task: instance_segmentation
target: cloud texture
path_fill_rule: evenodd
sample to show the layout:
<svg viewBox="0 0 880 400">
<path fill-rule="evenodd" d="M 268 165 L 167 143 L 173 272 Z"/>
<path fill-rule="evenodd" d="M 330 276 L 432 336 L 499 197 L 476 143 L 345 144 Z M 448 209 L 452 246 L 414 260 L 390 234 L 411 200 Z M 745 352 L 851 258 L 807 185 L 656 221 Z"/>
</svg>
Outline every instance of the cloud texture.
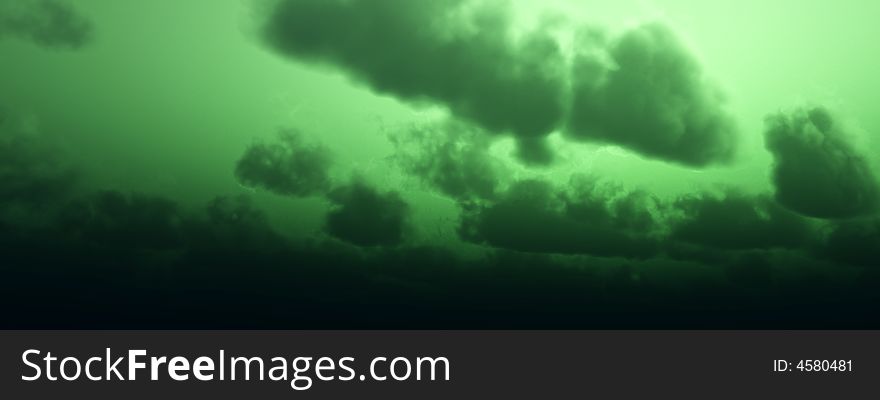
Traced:
<svg viewBox="0 0 880 400">
<path fill-rule="evenodd" d="M 70 2 L 63 0 L 23 0 L 13 1 L 0 2 L 0 40 L 4 37 L 12 37 L 28 41 L 47 48 L 67 48 L 74 49 L 82 47 L 88 43 L 93 34 L 92 24 L 75 10 Z"/>
<path fill-rule="evenodd" d="M 799 109 L 789 114 L 779 113 L 767 118 L 765 138 L 766 146 L 775 159 L 772 175 L 776 190 L 776 199 L 783 205 L 792 210 L 811 217 L 833 219 L 857 217 L 875 212 L 880 204 L 880 189 L 877 179 L 866 158 L 856 150 L 846 132 L 842 131 L 836 120 L 827 109 L 819 107 L 810 109 Z"/>
<path fill-rule="evenodd" d="M 589 51 L 576 57 L 574 69 L 573 100 L 569 129 L 573 137 L 618 145 L 647 156 L 690 166 L 703 166 L 731 161 L 736 149 L 736 127 L 726 109 L 724 97 L 716 86 L 708 80 L 697 62 L 669 29 L 656 23 L 643 25 L 626 32 L 612 42 L 606 52 Z"/>
<path fill-rule="evenodd" d="M 448 1 L 408 0 L 348 1 L 337 0 L 279 0 L 269 12 L 263 38 L 273 50 L 291 58 L 336 66 L 380 93 L 415 102 L 426 100 L 447 107 L 455 116 L 494 134 L 511 134 L 517 138 L 519 159 L 530 164 L 548 164 L 555 159 L 544 137 L 564 127 L 573 138 L 621 145 L 642 155 L 692 166 L 702 166 L 730 161 L 736 148 L 735 129 L 719 89 L 706 78 L 696 61 L 668 28 L 650 23 L 625 32 L 611 43 L 577 43 L 576 47 L 599 47 L 598 52 L 577 52 L 573 65 L 567 60 L 552 25 L 541 25 L 525 33 L 513 29 L 511 4 L 501 1 L 459 0 Z M 611 59 L 610 66 L 593 56 L 600 53 Z"/>
<path fill-rule="evenodd" d="M 444 105 L 456 115 L 493 132 L 502 133 L 510 132 L 519 137 L 538 137 L 550 133 L 562 119 L 563 64 L 558 45 L 548 34 L 539 30 L 514 39 L 508 9 L 492 4 L 481 5 L 470 1 L 388 0 L 366 1 L 320 0 L 281 0 L 273 9 L 264 30 L 265 41 L 274 49 L 287 56 L 335 65 L 379 92 L 391 94 L 404 100 L 419 101 L 426 100 Z"/>
<path fill-rule="evenodd" d="M 321 145 L 307 142 L 300 132 L 293 130 L 286 130 L 278 133 L 277 141 L 273 143 L 260 142 L 250 145 L 236 165 L 235 176 L 243 185 L 265 189 L 280 195 L 303 197 L 323 193 L 330 187 L 329 168 L 331 164 L 330 152 Z"/>
</svg>

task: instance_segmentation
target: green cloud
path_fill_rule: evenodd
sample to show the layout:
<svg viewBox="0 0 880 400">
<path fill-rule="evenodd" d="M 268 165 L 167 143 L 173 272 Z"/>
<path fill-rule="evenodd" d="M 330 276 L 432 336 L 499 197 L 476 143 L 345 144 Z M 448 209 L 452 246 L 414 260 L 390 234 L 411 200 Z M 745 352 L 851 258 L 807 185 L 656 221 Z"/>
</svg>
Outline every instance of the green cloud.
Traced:
<svg viewBox="0 0 880 400">
<path fill-rule="evenodd" d="M 672 238 L 696 245 L 728 250 L 787 248 L 799 248 L 806 245 L 811 235 L 812 228 L 804 218 L 787 210 L 766 196 L 749 196 L 729 191 L 725 196 L 704 195 L 683 197 L 674 203 L 673 209 L 680 214 L 672 223 Z"/>
<path fill-rule="evenodd" d="M 326 217 L 325 228 L 328 234 L 341 240 L 360 246 L 394 246 L 402 242 L 409 225 L 409 206 L 400 196 L 397 192 L 383 193 L 356 179 L 350 184 L 333 189 L 327 196 L 333 205 Z"/>
<path fill-rule="evenodd" d="M 89 244 L 98 243 L 115 251 L 126 250 L 162 250 L 176 248 L 182 244 L 182 215 L 175 202 L 161 197 L 138 194 L 126 194 L 116 191 L 103 191 L 84 199 L 76 200 L 66 204 L 59 213 L 58 224 L 62 231 L 74 238 Z"/>
<path fill-rule="evenodd" d="M 456 117 L 475 123 L 490 133 L 511 133 L 518 139 L 518 157 L 528 164 L 549 164 L 554 156 L 544 137 L 566 123 L 570 137 L 620 145 L 644 155 L 691 166 L 700 166 L 731 161 L 736 147 L 736 130 L 719 90 L 705 78 L 698 64 L 667 27 L 650 23 L 629 31 L 610 44 L 596 42 L 577 45 L 597 51 L 581 51 L 571 67 L 561 52 L 559 42 L 548 29 L 539 28 L 515 40 L 511 33 L 510 8 L 507 2 L 400 0 L 355 1 L 281 0 L 271 11 L 263 34 L 268 45 L 279 53 L 295 58 L 334 65 L 368 84 L 374 90 L 412 101 L 428 100 L 448 107 Z M 606 53 L 613 65 L 608 66 L 596 53 Z M 569 90 L 574 100 L 568 105 Z"/>
<path fill-rule="evenodd" d="M 395 160 L 405 173 L 417 177 L 426 185 L 445 195 L 458 200 L 463 200 L 494 197 L 500 177 L 499 175 L 500 165 L 488 153 L 490 141 L 483 132 L 468 125 L 450 121 L 443 123 L 409 129 L 390 137 L 396 149 Z"/>
<path fill-rule="evenodd" d="M 702 166 L 730 161 L 736 149 L 736 130 L 732 119 L 725 109 L 725 102 L 719 90 L 706 79 L 699 65 L 669 29 L 659 24 L 646 24 L 626 32 L 609 45 L 606 52 L 600 51 L 604 44 L 586 43 L 585 50 L 575 58 L 573 80 L 573 101 L 568 130 L 570 137 L 619 145 L 647 156 L 691 166 Z M 610 59 L 610 64 L 603 55 Z"/>
<path fill-rule="evenodd" d="M 817 254 L 837 262 L 852 265 L 875 267 L 880 265 L 880 231 L 880 220 L 873 218 L 858 220 L 837 221 L 832 225 L 827 237 L 816 250 Z"/>
<path fill-rule="evenodd" d="M 426 100 L 447 106 L 456 117 L 470 121 L 493 133 L 511 133 L 520 138 L 531 139 L 529 145 L 540 144 L 540 138 L 553 131 L 562 119 L 565 66 L 558 44 L 548 33 L 539 29 L 516 40 L 512 39 L 509 9 L 504 2 L 406 0 L 344 1 L 340 0 L 281 0 L 272 11 L 264 31 L 265 41 L 274 49 L 287 56 L 335 65 L 368 84 L 374 90 L 412 101 Z M 547 162 L 549 153 L 527 149 L 521 152 L 527 162 Z"/>
<path fill-rule="evenodd" d="M 18 1 L 5 1 L 0 4 L 0 39 L 7 36 L 29 41 L 41 46 L 49 48 L 79 48 L 88 43 L 92 36 L 92 24 L 77 12 L 69 2 L 61 0 L 20 0 Z"/>
<path fill-rule="evenodd" d="M 650 235 L 654 222 L 649 212 L 649 199 L 638 193 L 624 193 L 616 194 L 596 187 L 594 181 L 587 181 L 582 188 L 569 193 L 557 191 L 549 182 L 535 180 L 525 180 L 516 183 L 499 195 L 497 200 L 484 204 L 464 204 L 459 229 L 461 239 L 494 247 L 525 252 L 565 254 L 584 254 L 606 257 L 646 258 L 656 254 L 657 246 L 655 241 Z"/>
<path fill-rule="evenodd" d="M 306 142 L 302 134 L 294 130 L 279 131 L 276 143 L 257 143 L 250 146 L 238 162 L 235 169 L 235 176 L 243 185 L 262 188 L 280 195 L 300 197 L 324 193 L 330 186 L 329 170 L 331 163 L 330 152 L 322 146 Z"/>
<path fill-rule="evenodd" d="M 0 183 L 0 210 L 14 205 L 37 209 L 62 198 L 72 190 L 74 181 L 78 174 L 64 162 L 58 160 L 58 151 L 46 141 L 49 141 L 38 132 L 33 132 L 26 128 L 26 124 L 10 112 L 0 110 Z"/>
<path fill-rule="evenodd" d="M 836 124 L 833 116 L 824 108 L 800 109 L 788 114 L 780 113 L 766 118 L 765 146 L 774 155 L 773 178 L 776 190 L 776 200 L 790 209 L 807 216 L 832 219 L 854 217 L 874 213 L 880 203 L 880 189 L 875 175 L 866 159 L 849 141 L 848 137 Z"/>
<path fill-rule="evenodd" d="M 226 196 L 217 196 L 209 202 L 204 211 L 206 216 L 205 221 L 200 218 L 190 218 L 186 220 L 191 226 L 183 232 L 189 239 L 189 252 L 212 257 L 229 258 L 239 257 L 245 260 L 251 252 L 276 253 L 283 251 L 289 244 L 281 233 L 274 231 L 269 219 L 263 210 L 256 208 L 250 198 L 243 196 L 230 197 Z"/>
</svg>

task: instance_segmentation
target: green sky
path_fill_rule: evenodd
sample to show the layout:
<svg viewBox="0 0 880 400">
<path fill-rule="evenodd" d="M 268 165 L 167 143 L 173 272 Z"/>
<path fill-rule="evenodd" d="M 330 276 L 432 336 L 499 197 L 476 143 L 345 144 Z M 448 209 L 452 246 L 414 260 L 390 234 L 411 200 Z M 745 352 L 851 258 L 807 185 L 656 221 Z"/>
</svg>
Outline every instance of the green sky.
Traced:
<svg viewBox="0 0 880 400">
<path fill-rule="evenodd" d="M 0 42 L 4 72 L 0 77 L 5 103 L 36 118 L 45 132 L 55 132 L 85 170 L 94 186 L 154 192 L 200 202 L 217 193 L 240 192 L 230 168 L 246 145 L 256 138 L 269 137 L 280 127 L 296 126 L 330 147 L 338 156 L 340 169 L 355 169 L 390 186 L 400 184 L 389 175 L 386 158 L 392 152 L 385 135 L 399 126 L 424 121 L 436 113 L 437 106 L 412 104 L 377 94 L 335 69 L 289 61 L 264 48 L 254 32 L 258 17 L 251 1 L 179 1 L 127 2 L 93 0 L 78 2 L 81 13 L 94 22 L 94 41 L 78 52 L 56 52 L 11 39 Z M 596 173 L 602 177 L 667 193 L 690 191 L 707 185 L 728 184 L 757 191 L 767 189 L 769 160 L 761 139 L 763 119 L 770 112 L 813 103 L 831 106 L 864 138 L 868 149 L 878 149 L 871 132 L 880 132 L 880 123 L 873 109 L 878 100 L 880 58 L 866 47 L 866 39 L 877 35 L 870 4 L 860 1 L 772 1 L 706 1 L 663 1 L 515 2 L 525 20 L 564 9 L 580 21 L 619 30 L 645 21 L 662 20 L 674 29 L 698 56 L 707 74 L 726 92 L 743 141 L 735 164 L 722 168 L 695 169 L 646 160 L 618 148 L 564 144 L 567 158 L 555 167 L 535 170 L 537 174 L 558 170 Z M 257 193 L 260 204 L 276 213 L 285 229 L 298 230 L 287 223 L 290 219 L 317 224 L 314 201 L 281 199 Z M 498 140 L 501 156 L 513 145 Z M 293 215 L 288 211 L 301 207 L 305 212 Z M 425 197 L 412 193 L 417 202 Z"/>
<path fill-rule="evenodd" d="M 0 0 L 0 109 L 13 117 L 15 130 L 39 136 L 77 170 L 77 195 L 107 190 L 159 196 L 196 210 L 217 196 L 247 195 L 266 214 L 273 229 L 294 240 L 334 237 L 355 246 L 438 245 L 468 252 L 496 249 L 643 260 L 675 258 L 665 245 L 682 241 L 688 259 L 713 264 L 703 247 L 736 252 L 812 249 L 812 235 L 847 234 L 850 224 L 872 223 L 878 199 L 876 176 L 880 158 L 880 75 L 880 57 L 870 44 L 880 33 L 876 20 L 880 5 L 860 0 L 813 1 L 697 0 L 535 0 L 468 2 L 348 2 L 303 0 L 75 1 L 75 24 L 52 31 L 53 20 L 35 20 L 8 0 Z M 731 215 L 741 212 L 759 216 L 745 222 Z"/>
</svg>

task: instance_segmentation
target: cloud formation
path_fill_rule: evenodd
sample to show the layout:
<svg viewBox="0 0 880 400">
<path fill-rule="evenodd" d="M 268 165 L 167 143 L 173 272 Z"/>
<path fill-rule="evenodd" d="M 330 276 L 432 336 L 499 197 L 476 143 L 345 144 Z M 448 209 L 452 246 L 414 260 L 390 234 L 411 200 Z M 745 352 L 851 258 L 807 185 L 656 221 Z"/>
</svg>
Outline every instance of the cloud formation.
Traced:
<svg viewBox="0 0 880 400">
<path fill-rule="evenodd" d="M 859 266 L 874 267 L 880 266 L 880 221 L 876 217 L 858 220 L 836 221 L 830 228 L 825 239 L 816 250 L 819 255 L 840 263 Z"/>
<path fill-rule="evenodd" d="M 401 134 L 390 136 L 396 150 L 395 160 L 405 173 L 417 177 L 427 186 L 447 196 L 460 201 L 472 199 L 485 199 L 494 197 L 498 186 L 500 165 L 488 154 L 490 142 L 483 132 L 464 124 L 448 121 L 447 122 L 404 130 Z"/>
<path fill-rule="evenodd" d="M 736 143 L 736 131 L 732 118 L 726 111 L 724 98 L 718 88 L 708 81 L 697 62 L 669 29 L 657 23 L 640 26 L 626 32 L 611 43 L 605 51 L 596 48 L 596 44 L 587 43 L 584 50 L 575 57 L 573 77 L 573 100 L 568 130 L 571 137 L 619 145 L 647 156 L 690 166 L 703 166 L 730 161 L 735 153 Z"/>
<path fill-rule="evenodd" d="M 286 130 L 278 133 L 277 141 L 273 143 L 257 143 L 249 146 L 236 165 L 235 176 L 245 186 L 263 188 L 279 195 L 301 197 L 323 193 L 330 187 L 329 169 L 331 165 L 331 157 L 329 151 L 322 146 L 307 142 L 301 133 L 294 130 Z"/>
<path fill-rule="evenodd" d="M 79 14 L 67 0 L 19 0 L 17 1 L 3 1 L 0 5 L 0 40 L 4 37 L 12 37 L 28 41 L 47 48 L 64 48 L 77 49 L 87 44 L 91 38 L 93 29 L 91 22 Z"/>
<path fill-rule="evenodd" d="M 0 214 L 0 301 L 20 304 L 4 316 L 0 326 L 12 328 L 313 328 L 558 328 L 816 328 L 876 328 L 877 274 L 859 276 L 858 285 L 837 284 L 839 264 L 821 264 L 824 275 L 811 273 L 808 265 L 819 261 L 757 248 L 719 261 L 679 261 L 662 257 L 652 245 L 658 219 L 654 211 L 667 209 L 643 193 L 623 190 L 585 178 L 573 181 L 564 191 L 542 181 L 524 181 L 501 191 L 495 199 L 478 199 L 468 215 L 487 247 L 485 254 L 470 258 L 438 245 L 415 246 L 400 233 L 407 208 L 397 194 L 381 192 L 357 181 L 330 192 L 334 207 L 328 217 L 328 233 L 357 247 L 319 236 L 306 241 L 294 241 L 276 230 L 263 212 L 243 197 L 217 197 L 202 208 L 191 209 L 165 197 L 105 190 L 73 198 L 51 197 L 36 220 L 27 222 Z M 839 231 L 841 247 L 836 253 L 847 257 L 859 251 L 859 263 L 870 263 L 878 236 L 876 227 L 866 226 L 855 236 Z M 804 300 L 802 292 L 825 294 Z M 56 155 L 48 155 L 44 161 L 58 164 Z M 707 221 L 729 221 L 732 217 L 703 219 Z M 584 257 L 580 254 L 614 257 Z"/>
<path fill-rule="evenodd" d="M 356 179 L 350 184 L 335 188 L 327 194 L 327 198 L 333 205 L 326 217 L 326 232 L 332 236 L 344 241 L 361 246 L 393 246 L 402 243 L 408 228 L 410 208 L 397 192 L 391 192 L 383 193 Z"/>
<path fill-rule="evenodd" d="M 99 243 L 115 250 L 161 250 L 170 249 L 180 246 L 182 241 L 182 214 L 175 202 L 161 197 L 138 194 L 127 194 L 116 191 L 101 191 L 87 198 L 69 202 L 62 208 L 59 214 L 58 224 L 64 232 L 77 240 L 81 240 L 89 244 Z"/>
<path fill-rule="evenodd" d="M 564 126 L 572 138 L 620 145 L 646 156 L 691 166 L 703 166 L 731 161 L 736 149 L 736 130 L 720 91 L 704 74 L 696 60 L 668 28 L 656 23 L 635 27 L 609 43 L 599 39 L 604 33 L 581 36 L 573 65 L 565 57 L 553 27 L 545 24 L 525 34 L 513 30 L 510 3 L 503 1 L 457 0 L 450 1 L 406 0 L 351 1 L 335 0 L 279 0 L 271 10 L 263 32 L 265 41 L 273 49 L 286 56 L 337 66 L 377 91 L 411 101 L 427 100 L 447 107 L 456 117 L 474 123 L 490 133 L 511 133 L 517 138 L 519 159 L 530 164 L 549 164 L 554 158 L 544 136 Z"/>
<path fill-rule="evenodd" d="M 525 252 L 563 254 L 580 254 L 604 257 L 619 257 L 646 258 L 656 254 L 658 247 L 650 233 L 653 228 L 653 218 L 649 212 L 649 199 L 635 193 L 623 193 L 619 195 L 595 188 L 592 179 L 585 184 L 585 190 L 576 190 L 571 193 L 560 192 L 547 182 L 536 180 L 527 180 L 514 183 L 509 189 L 499 195 L 497 200 L 484 204 L 463 205 L 459 233 L 462 239 L 470 242 L 484 244 L 494 247 Z"/>
<path fill-rule="evenodd" d="M 849 218 L 870 214 L 878 210 L 880 203 L 880 188 L 876 177 L 864 155 L 859 153 L 838 125 L 830 112 L 823 108 L 800 109 L 790 113 L 778 113 L 766 119 L 765 145 L 775 158 L 772 175 L 779 203 L 794 211 L 810 217 L 832 219 Z"/>
<path fill-rule="evenodd" d="M 456 95 L 415 87 L 408 98 L 458 104 L 458 121 L 407 131 L 396 144 L 407 149 L 397 159 L 398 165 L 432 189 L 457 201 L 462 211 L 458 234 L 472 245 L 446 248 L 409 237 L 410 207 L 400 193 L 375 188 L 361 181 L 330 182 L 328 152 L 293 132 L 281 133 L 277 142 L 258 143 L 247 149 L 235 169 L 241 183 L 291 197 L 320 196 L 330 204 L 322 232 L 300 242 L 283 234 L 288 219 L 272 220 L 246 198 L 217 196 L 204 207 L 192 209 L 172 198 L 113 190 L 70 194 L 68 174 L 54 154 L 43 150 L 37 138 L 18 131 L 9 137 L 7 120 L 0 116 L 0 212 L 8 205 L 31 207 L 41 216 L 0 213 L 0 302 L 20 304 L 0 322 L 2 326 L 185 328 L 322 328 L 547 328 L 590 327 L 707 328 L 877 327 L 878 284 L 876 264 L 880 228 L 873 218 L 826 222 L 829 230 L 813 237 L 813 222 L 766 197 L 731 192 L 721 197 L 699 194 L 664 204 L 645 192 L 626 190 L 585 178 L 558 185 L 544 179 L 522 180 L 496 166 L 488 151 L 491 138 L 484 133 L 495 120 L 471 88 L 451 86 Z M 639 75 L 664 76 L 679 61 L 667 59 L 666 42 L 648 28 L 637 28 L 633 45 L 622 45 L 629 33 L 611 43 L 609 53 L 618 57 L 598 82 L 608 107 L 629 110 L 662 128 L 670 119 L 697 126 L 709 106 L 654 105 L 662 90 L 650 88 L 645 110 L 635 105 L 640 99 L 618 99 Z M 684 150 L 680 153 L 631 139 L 619 143 L 643 154 L 693 165 L 725 158 Z M 521 129 L 512 110 L 508 129 L 533 160 L 548 154 L 539 129 Z M 376 88 L 387 83 L 371 75 L 374 68 L 335 50 L 332 61 Z M 466 25 L 437 40 L 467 49 L 464 38 L 491 43 L 492 23 L 487 32 L 471 33 Z M 378 10 L 356 9 L 360 13 L 391 13 L 386 5 L 446 10 L 450 3 L 378 2 Z M 670 243 L 681 243 L 717 257 L 678 259 L 668 254 Z M 332 9 L 331 17 L 354 2 L 298 2 L 319 11 Z M 529 46 L 505 34 L 502 41 L 516 54 Z M 702 98 L 685 90 L 686 94 L 669 96 L 678 105 Z M 449 20 L 470 21 L 482 11 L 463 10 L 465 17 L 449 16 Z M 407 86 L 386 85 L 385 93 L 401 93 Z M 352 27 L 347 35 L 373 31 L 374 27 Z M 499 89 L 498 100 L 521 94 Z M 848 284 L 854 270 L 861 286 Z M 321 34 L 346 34 L 315 27 Z M 505 61 L 506 50 L 492 57 Z M 803 292 L 824 294 L 804 299 Z M 679 77 L 669 82 L 695 83 Z M 358 16 L 339 20 L 363 22 Z M 826 126 L 819 117 L 810 124 Z M 502 103 L 505 112 L 518 108 Z"/>
<path fill-rule="evenodd" d="M 548 153 L 531 149 L 541 143 L 539 139 L 555 129 L 563 117 L 565 64 L 557 43 L 548 32 L 539 29 L 515 38 L 511 28 L 510 8 L 503 2 L 408 0 L 351 1 L 347 0 L 280 0 L 271 12 L 263 35 L 270 47 L 287 56 L 330 64 L 339 67 L 377 91 L 412 101 L 426 100 L 446 106 L 454 115 L 478 125 L 492 133 L 510 133 L 531 143 L 520 153 L 528 162 L 547 162 Z"/>
<path fill-rule="evenodd" d="M 76 174 L 74 170 L 57 161 L 57 150 L 46 143 L 46 138 L 33 129 L 29 128 L 27 123 L 13 114 L 0 109 L 0 210 L 13 205 L 33 208 L 42 206 L 60 199 L 71 190 Z"/>
<path fill-rule="evenodd" d="M 799 248 L 807 244 L 812 229 L 806 220 L 782 207 L 770 198 L 763 196 L 749 196 L 730 191 L 723 196 L 710 195 L 688 196 L 680 199 L 674 203 L 673 209 L 681 215 L 676 216 L 672 223 L 672 238 L 693 244 L 727 250 L 769 249 L 776 248 Z"/>
</svg>

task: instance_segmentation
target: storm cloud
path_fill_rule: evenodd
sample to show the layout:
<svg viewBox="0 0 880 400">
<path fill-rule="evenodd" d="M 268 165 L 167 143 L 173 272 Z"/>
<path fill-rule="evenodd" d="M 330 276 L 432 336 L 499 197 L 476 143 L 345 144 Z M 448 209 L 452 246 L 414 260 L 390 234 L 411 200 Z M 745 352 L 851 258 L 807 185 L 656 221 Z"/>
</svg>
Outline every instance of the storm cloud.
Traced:
<svg viewBox="0 0 880 400">
<path fill-rule="evenodd" d="M 138 68 L 155 72 L 155 78 L 130 82 L 148 87 L 135 106 L 113 107 L 111 91 L 93 96 L 59 96 L 36 74 L 7 95 L 16 106 L 44 113 L 51 137 L 0 115 L 0 299 L 10 306 L 0 324 L 10 328 L 238 328 L 300 329 L 713 328 L 877 328 L 880 280 L 877 265 L 880 231 L 876 215 L 824 221 L 806 217 L 766 192 L 760 175 L 734 180 L 744 184 L 719 195 L 703 193 L 709 186 L 729 181 L 731 174 L 699 174 L 603 157 L 564 148 L 566 165 L 544 170 L 521 168 L 493 147 L 500 133 L 512 135 L 521 159 L 546 163 L 552 156 L 545 135 L 555 130 L 552 149 L 573 144 L 555 136 L 619 145 L 643 156 L 693 166 L 724 162 L 733 151 L 732 125 L 725 125 L 723 101 L 691 56 L 666 29 L 648 24 L 598 42 L 597 55 L 562 56 L 542 26 L 530 33 L 515 27 L 502 2 L 354 0 L 269 0 L 275 3 L 266 33 L 274 49 L 290 57 L 335 67 L 374 91 L 409 102 L 447 106 L 443 123 L 403 128 L 388 147 L 381 137 L 350 141 L 342 131 L 321 140 L 339 151 L 337 159 L 307 134 L 290 131 L 246 147 L 222 164 L 194 155 L 173 145 L 198 146 L 205 137 L 179 136 L 248 124 L 270 125 L 275 102 L 233 106 L 249 93 L 235 91 L 219 108 L 244 112 L 233 121 L 175 112 L 155 93 L 200 88 L 209 81 L 191 82 L 199 62 L 181 70 L 164 58 L 144 57 Z M 406 119 L 408 112 L 367 98 L 353 117 L 342 106 L 296 114 L 303 126 L 325 125 L 313 118 L 338 118 L 354 134 L 377 131 L 357 115 Z M 284 82 L 298 99 L 345 94 L 311 81 L 310 73 Z M 190 18 L 181 18 L 182 26 L 119 30 L 120 43 L 154 38 L 155 28 L 175 36 Z M 186 102 L 213 109 L 219 104 L 208 90 Z M 446 199 L 437 199 L 414 190 L 401 173 Z M 60 69 L 101 75 L 78 61 L 74 65 L 58 64 Z M 286 197 L 243 196 L 240 185 Z M 205 48 L 236 51 L 220 36 Z M 64 163 L 84 160 L 77 181 Z M 50 144 L 78 151 L 67 161 Z M 809 122 L 816 131 L 829 124 L 818 115 Z M 33 71 L 48 69 L 37 50 Z M 343 174 L 360 172 L 364 179 L 345 179 Z M 95 66 L 107 66 L 105 57 L 96 57 Z M 570 93 L 580 107 L 570 111 Z M 69 106 L 67 100 L 97 107 Z M 586 171 L 607 176 L 577 176 Z"/>
<path fill-rule="evenodd" d="M 337 66 L 378 92 L 413 101 L 427 100 L 445 106 L 457 117 L 476 124 L 490 133 L 511 133 L 517 138 L 519 159 L 530 164 L 549 164 L 554 158 L 544 136 L 564 126 L 572 138 L 623 146 L 643 155 L 693 167 L 730 162 L 736 150 L 736 129 L 720 89 L 708 79 L 695 59 L 667 27 L 654 23 L 638 26 L 606 44 L 603 33 L 581 36 L 588 39 L 576 41 L 577 52 L 572 65 L 562 53 L 560 43 L 549 24 L 522 34 L 511 29 L 511 8 L 508 2 L 399 0 L 359 1 L 280 0 L 271 11 L 264 29 L 264 38 L 271 48 L 289 57 Z"/>
<path fill-rule="evenodd" d="M 708 194 L 687 196 L 675 202 L 672 208 L 680 214 L 673 219 L 672 238 L 701 246 L 729 250 L 765 249 L 780 248 L 799 248 L 806 245 L 810 237 L 812 228 L 806 220 L 798 215 L 787 210 L 767 196 L 751 196 L 730 191 L 722 196 Z"/>
<path fill-rule="evenodd" d="M 204 207 L 192 209 L 164 196 L 103 190 L 69 200 L 54 196 L 56 206 L 42 209 L 47 217 L 35 225 L 0 218 L 0 247 L 5 257 L 0 266 L 0 297 L 10 302 L 29 297 L 3 319 L 3 327 L 107 328 L 385 328 L 605 328 L 618 326 L 645 328 L 711 328 L 876 327 L 876 279 L 857 287 L 836 285 L 819 275 L 801 274 L 803 259 L 772 257 L 769 251 L 754 250 L 732 260 L 698 263 L 664 259 L 653 240 L 657 226 L 655 211 L 667 209 L 649 195 L 585 178 L 572 180 L 565 191 L 541 180 L 522 181 L 500 191 L 495 198 L 471 202 L 463 221 L 464 238 L 487 246 L 485 254 L 471 259 L 443 246 L 416 246 L 406 240 L 409 208 L 396 192 L 383 192 L 357 180 L 329 192 L 331 206 L 325 232 L 339 241 L 320 236 L 296 242 L 274 228 L 271 219 L 244 197 L 217 196 Z M 860 265 L 872 262 L 877 226 L 868 224 L 838 231 L 828 250 L 843 243 L 835 252 Z M 804 302 L 803 292 L 825 293 Z M 702 217 L 708 224 L 729 219 Z M 704 211 L 688 215 L 713 215 Z M 53 155 L 46 162 L 60 162 Z"/>
<path fill-rule="evenodd" d="M 50 145 L 46 136 L 18 115 L 12 112 L 0 109 L 0 210 L 14 205 L 30 208 L 37 208 L 58 200 L 71 191 L 77 173 L 63 161 L 59 161 L 59 150 Z"/>
<path fill-rule="evenodd" d="M 690 166 L 703 166 L 730 161 L 735 153 L 736 143 L 736 130 L 733 120 L 726 110 L 724 98 L 719 89 L 707 79 L 698 63 L 669 29 L 659 24 L 654 23 L 640 26 L 626 32 L 602 50 L 603 44 L 586 44 L 586 50 L 575 57 L 573 77 L 573 102 L 568 128 L 569 135 L 574 138 L 618 145 L 646 156 Z M 598 40 L 592 36 L 586 40 Z"/>
<path fill-rule="evenodd" d="M 427 186 L 445 195 L 457 200 L 464 200 L 494 197 L 499 180 L 500 163 L 489 154 L 489 139 L 479 130 L 464 124 L 449 121 L 442 123 L 402 130 L 401 134 L 390 136 L 396 150 L 395 160 L 405 173 L 417 177 Z"/>
<path fill-rule="evenodd" d="M 340 0 L 280 0 L 271 12 L 263 35 L 270 47 L 287 56 L 337 66 L 379 92 L 416 102 L 425 100 L 446 106 L 456 116 L 474 123 L 493 133 L 510 133 L 529 142 L 520 154 L 526 161 L 544 163 L 548 161 L 548 152 L 542 150 L 540 138 L 552 132 L 562 120 L 564 110 L 565 64 L 557 42 L 542 28 L 515 38 L 511 28 L 510 8 L 504 2 L 408 0 L 345 1 Z"/>
<path fill-rule="evenodd" d="M 72 239 L 82 241 L 91 245 L 97 243 L 115 250 L 162 250 L 176 248 L 182 244 L 182 213 L 175 202 L 162 197 L 139 194 L 127 194 L 117 191 L 101 191 L 85 198 L 69 202 L 59 211 L 58 226 Z"/>
<path fill-rule="evenodd" d="M 326 217 L 325 229 L 328 234 L 346 242 L 361 246 L 393 246 L 401 243 L 405 238 L 405 234 L 409 226 L 409 206 L 397 192 L 388 192 L 384 193 L 355 178 L 350 184 L 332 189 L 327 196 L 332 206 Z"/>
<path fill-rule="evenodd" d="M 300 197 L 324 193 L 330 186 L 329 169 L 331 165 L 331 157 L 329 151 L 320 145 L 307 142 L 301 133 L 295 130 L 285 130 L 278 133 L 277 141 L 273 143 L 260 142 L 249 146 L 235 167 L 235 177 L 245 186 L 262 188 L 280 195 Z"/>
<path fill-rule="evenodd" d="M 92 24 L 75 10 L 70 2 L 63 0 L 20 0 L 18 1 L 6 1 L 0 2 L 0 39 L 7 37 L 12 37 L 28 41 L 47 48 L 67 48 L 74 49 L 82 47 L 89 42 L 93 34 Z"/>
<path fill-rule="evenodd" d="M 591 180 L 586 183 L 588 189 L 576 190 L 570 193 L 557 190 L 548 182 L 537 180 L 518 181 L 498 196 L 497 200 L 483 204 L 463 204 L 459 233 L 463 240 L 521 252 L 564 254 L 580 254 L 607 257 L 645 258 L 654 255 L 657 250 L 656 239 L 650 236 L 654 221 L 650 211 L 649 199 L 637 193 L 623 193 L 619 195 L 603 190 L 592 190 L 595 183 Z"/>
<path fill-rule="evenodd" d="M 800 109 L 790 113 L 779 113 L 766 118 L 765 145 L 775 158 L 772 175 L 778 201 L 788 208 L 804 215 L 819 218 L 833 219 L 857 217 L 875 212 L 880 204 L 880 190 L 877 179 L 864 155 L 859 152 L 828 110 L 819 107 L 810 109 Z"/>
<path fill-rule="evenodd" d="M 836 221 L 830 226 L 825 239 L 816 250 L 819 255 L 840 263 L 852 265 L 872 267 L 880 266 L 880 221 L 876 217 L 858 220 Z"/>
</svg>

